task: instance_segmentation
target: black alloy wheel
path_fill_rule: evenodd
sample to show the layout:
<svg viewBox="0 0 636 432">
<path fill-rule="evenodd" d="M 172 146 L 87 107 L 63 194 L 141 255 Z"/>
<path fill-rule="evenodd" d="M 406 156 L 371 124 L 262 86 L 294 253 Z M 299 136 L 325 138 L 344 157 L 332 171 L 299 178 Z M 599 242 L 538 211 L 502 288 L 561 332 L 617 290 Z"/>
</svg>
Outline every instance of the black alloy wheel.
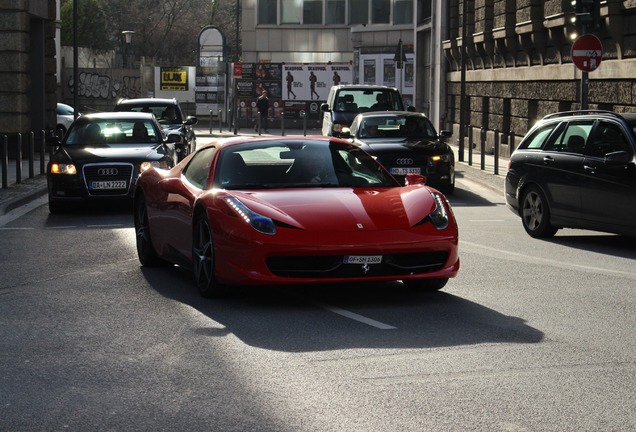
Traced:
<svg viewBox="0 0 636 432">
<path fill-rule="evenodd" d="M 558 230 L 550 222 L 550 209 L 546 198 L 542 191 L 536 186 L 530 186 L 524 192 L 521 201 L 520 213 L 524 229 L 531 237 L 538 238 L 548 238 L 553 237 Z"/>
<path fill-rule="evenodd" d="M 225 287 L 218 283 L 215 276 L 215 258 L 214 243 L 209 223 L 207 219 L 203 214 L 199 214 L 195 219 L 194 237 L 192 243 L 192 266 L 195 280 L 200 294 L 204 297 L 209 298 L 220 297 L 228 292 Z"/>
<path fill-rule="evenodd" d="M 143 266 L 150 267 L 165 266 L 170 264 L 158 256 L 155 250 L 151 238 L 146 203 L 143 193 L 139 193 L 135 201 L 134 216 L 134 220 L 136 239 L 136 247 L 139 261 Z"/>
</svg>

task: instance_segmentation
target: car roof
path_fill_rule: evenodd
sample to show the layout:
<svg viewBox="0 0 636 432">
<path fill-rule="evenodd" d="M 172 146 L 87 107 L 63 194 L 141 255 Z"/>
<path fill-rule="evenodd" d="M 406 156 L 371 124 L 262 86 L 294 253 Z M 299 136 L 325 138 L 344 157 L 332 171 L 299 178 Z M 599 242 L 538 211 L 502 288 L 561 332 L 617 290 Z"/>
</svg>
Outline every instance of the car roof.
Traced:
<svg viewBox="0 0 636 432">
<path fill-rule="evenodd" d="M 388 86 L 381 85 L 361 84 L 340 84 L 342 85 L 332 86 L 337 88 L 338 90 L 343 89 L 357 89 L 370 90 L 375 89 L 380 90 L 384 89 L 385 90 L 393 90 L 397 91 L 397 88 Z"/>
<path fill-rule="evenodd" d="M 172 99 L 168 98 L 136 98 L 132 99 L 122 99 L 117 102 L 118 105 L 136 104 L 153 105 L 165 105 L 178 104 L 177 100 L 173 98 Z"/>
<path fill-rule="evenodd" d="M 207 147 L 213 145 L 220 149 L 223 148 L 229 148 L 238 145 L 249 143 L 268 143 L 279 142 L 283 143 L 296 142 L 301 142 L 305 143 L 310 142 L 319 142 L 325 144 L 332 142 L 336 142 L 356 147 L 351 142 L 337 137 L 328 137 L 321 135 L 309 135 L 305 136 L 297 135 L 275 136 L 256 137 L 247 135 L 245 136 L 236 136 L 224 138 L 220 138 L 207 144 L 201 146 L 196 149 Z"/>
<path fill-rule="evenodd" d="M 425 114 L 419 112 L 403 111 L 370 111 L 368 112 L 360 113 L 356 116 L 363 118 L 384 117 L 423 117 L 427 118 Z"/>
<path fill-rule="evenodd" d="M 120 111 L 115 112 L 104 112 L 92 113 L 79 117 L 85 121 L 96 120 L 150 120 L 155 121 L 155 117 L 152 113 L 138 112 Z"/>
<path fill-rule="evenodd" d="M 542 121 L 549 120 L 556 120 L 561 121 L 566 119 L 579 118 L 606 118 L 623 119 L 628 121 L 632 121 L 636 120 L 636 113 L 621 113 L 604 110 L 577 110 L 571 111 L 557 112 L 546 115 L 541 119 Z"/>
</svg>

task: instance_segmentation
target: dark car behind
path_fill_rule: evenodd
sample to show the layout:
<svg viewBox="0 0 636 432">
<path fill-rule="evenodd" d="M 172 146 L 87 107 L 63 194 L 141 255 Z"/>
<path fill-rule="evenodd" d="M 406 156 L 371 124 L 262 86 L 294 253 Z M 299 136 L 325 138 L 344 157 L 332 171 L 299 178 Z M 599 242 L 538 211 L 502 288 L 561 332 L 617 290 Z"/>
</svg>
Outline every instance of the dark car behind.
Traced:
<svg viewBox="0 0 636 432">
<path fill-rule="evenodd" d="M 344 136 L 350 138 L 352 142 L 375 157 L 403 185 L 407 174 L 420 174 L 426 177 L 426 183 L 448 194 L 454 192 L 455 182 L 455 159 L 453 151 L 446 139 L 451 136 L 450 132 L 444 131 L 438 133 L 428 118 L 422 113 L 401 111 L 389 112 L 369 112 L 357 115 L 352 123 L 349 131 L 345 130 Z"/>
<path fill-rule="evenodd" d="M 138 174 L 151 167 L 164 168 L 172 168 L 177 163 L 175 144 L 170 142 L 152 114 L 144 113 L 97 113 L 82 116 L 73 123 L 62 141 L 55 139 L 53 153 L 47 168 L 47 177 L 50 212 L 55 213 L 64 210 L 75 204 L 118 199 L 131 199 Z"/>
<path fill-rule="evenodd" d="M 531 129 L 511 156 L 505 182 L 505 197 L 508 207 L 521 217 L 524 229 L 532 237 L 552 237 L 560 228 L 577 228 L 636 236 L 636 113 L 618 114 L 613 112 L 588 110 L 557 113 L 545 117 Z"/>
<path fill-rule="evenodd" d="M 152 113 L 164 129 L 167 135 L 177 134 L 181 139 L 175 141 L 178 158 L 179 161 L 196 150 L 196 135 L 193 126 L 199 122 L 196 116 L 186 116 L 179 103 L 176 99 L 162 98 L 137 98 L 133 99 L 120 99 L 113 110 L 117 111 L 140 112 Z"/>
</svg>

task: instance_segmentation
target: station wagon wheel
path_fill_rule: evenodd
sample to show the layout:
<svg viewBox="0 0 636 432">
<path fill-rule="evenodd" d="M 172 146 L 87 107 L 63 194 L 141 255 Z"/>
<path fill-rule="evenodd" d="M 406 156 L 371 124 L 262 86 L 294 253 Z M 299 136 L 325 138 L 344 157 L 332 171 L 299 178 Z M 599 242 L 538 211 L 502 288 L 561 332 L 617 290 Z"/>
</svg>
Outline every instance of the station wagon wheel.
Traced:
<svg viewBox="0 0 636 432">
<path fill-rule="evenodd" d="M 169 265 L 169 263 L 159 257 L 154 248 L 150 235 L 150 231 L 146 203 L 143 193 L 139 193 L 135 201 L 134 216 L 134 220 L 136 239 L 136 247 L 139 260 L 143 266 L 152 267 Z"/>
<path fill-rule="evenodd" d="M 535 238 L 548 238 L 553 236 L 559 230 L 550 224 L 550 212 L 549 205 L 542 191 L 537 186 L 530 186 L 523 194 L 521 202 L 520 212 L 524 229 L 531 236 Z"/>
<path fill-rule="evenodd" d="M 194 237 L 192 243 L 192 264 L 194 276 L 199 292 L 202 296 L 208 298 L 219 297 L 226 293 L 226 288 L 218 283 L 215 276 L 215 257 L 214 244 L 212 235 L 208 220 L 205 216 L 199 215 L 195 220 Z"/>
<path fill-rule="evenodd" d="M 440 290 L 447 284 L 449 278 L 438 278 L 436 279 L 424 279 L 404 280 L 402 281 L 406 288 L 415 291 L 428 292 L 432 292 Z"/>
</svg>

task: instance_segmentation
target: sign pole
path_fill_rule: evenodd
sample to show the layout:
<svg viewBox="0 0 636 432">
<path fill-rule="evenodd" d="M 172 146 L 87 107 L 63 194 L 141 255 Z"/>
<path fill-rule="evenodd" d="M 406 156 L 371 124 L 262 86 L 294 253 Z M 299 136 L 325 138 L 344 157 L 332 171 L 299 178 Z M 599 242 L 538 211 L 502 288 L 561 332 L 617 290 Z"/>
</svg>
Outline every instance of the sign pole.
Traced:
<svg viewBox="0 0 636 432">
<path fill-rule="evenodd" d="M 586 110 L 589 108 L 588 97 L 589 80 L 587 71 L 582 71 L 581 76 L 580 88 L 581 106 L 581 110 Z"/>
</svg>

